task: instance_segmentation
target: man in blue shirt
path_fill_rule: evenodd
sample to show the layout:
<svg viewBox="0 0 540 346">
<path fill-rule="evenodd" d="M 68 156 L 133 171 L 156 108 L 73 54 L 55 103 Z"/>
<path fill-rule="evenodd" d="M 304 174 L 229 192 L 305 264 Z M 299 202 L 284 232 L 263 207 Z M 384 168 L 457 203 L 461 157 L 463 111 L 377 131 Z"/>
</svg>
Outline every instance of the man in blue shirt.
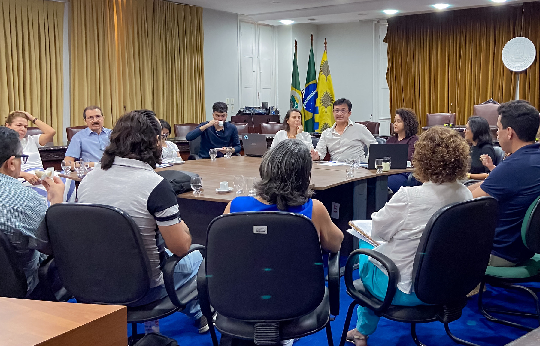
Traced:
<svg viewBox="0 0 540 346">
<path fill-rule="evenodd" d="M 234 153 L 238 153 L 241 151 L 241 147 L 236 126 L 229 122 L 226 122 L 228 106 L 222 102 L 216 102 L 213 106 L 213 119 L 207 122 L 204 122 L 198 125 L 197 128 L 187 134 L 186 138 L 189 142 L 201 136 L 201 142 L 199 152 L 199 156 L 202 158 L 210 158 L 209 150 L 213 148 L 218 148 L 218 156 L 222 156 L 227 147 L 231 147 L 234 149 Z"/>
<path fill-rule="evenodd" d="M 48 299 L 44 294 L 44 289 L 35 289 L 38 284 L 38 269 L 41 262 L 44 258 L 43 254 L 49 254 L 50 250 L 46 228 L 41 225 L 47 210 L 47 203 L 34 189 L 24 186 L 17 179 L 20 174 L 21 166 L 28 158 L 23 152 L 18 133 L 11 129 L 4 127 L 0 127 L 0 232 L 3 232 L 16 251 L 16 262 L 24 272 L 27 279 L 27 298 L 38 299 Z M 63 202 L 64 183 L 57 177 L 52 178 L 44 178 L 42 182 L 47 191 L 47 197 L 51 204 Z"/>
<path fill-rule="evenodd" d="M 540 144 L 534 142 L 540 123 L 539 112 L 525 100 L 517 100 L 501 104 L 498 109 L 499 117 L 497 122 L 498 130 L 497 134 L 501 148 L 510 156 L 499 164 L 490 174 L 486 180 L 470 187 L 474 197 L 491 196 L 499 201 L 499 221 L 496 229 L 493 248 L 490 259 L 490 266 L 514 266 L 532 257 L 535 254 L 524 246 L 521 236 L 521 225 L 527 209 L 540 194 Z"/>
<path fill-rule="evenodd" d="M 65 155 L 65 160 L 72 162 L 79 160 L 81 158 L 86 162 L 91 162 L 95 163 L 100 161 L 104 150 L 109 144 L 109 137 L 111 130 L 103 127 L 104 119 L 102 111 L 99 106 L 87 106 L 83 112 L 83 117 L 88 127 L 78 132 L 72 137 Z"/>
</svg>

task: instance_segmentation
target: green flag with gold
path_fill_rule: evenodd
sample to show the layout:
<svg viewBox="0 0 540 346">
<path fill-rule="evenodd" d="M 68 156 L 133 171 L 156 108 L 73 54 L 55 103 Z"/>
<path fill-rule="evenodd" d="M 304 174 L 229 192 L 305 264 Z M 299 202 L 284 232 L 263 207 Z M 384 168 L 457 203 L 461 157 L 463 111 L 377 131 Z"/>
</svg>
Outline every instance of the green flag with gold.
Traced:
<svg viewBox="0 0 540 346">
<path fill-rule="evenodd" d="M 300 88 L 300 83 L 298 67 L 297 62 L 297 44 L 295 40 L 295 49 L 293 61 L 292 81 L 291 85 L 290 100 L 290 109 L 298 109 L 302 112 L 302 94 Z"/>
<path fill-rule="evenodd" d="M 317 100 L 318 114 L 315 114 L 315 132 L 321 132 L 333 125 L 335 121 L 333 115 L 333 104 L 335 100 L 333 87 L 328 60 L 327 57 L 326 47 L 325 47 L 320 66 L 317 86 L 318 96 Z"/>
</svg>

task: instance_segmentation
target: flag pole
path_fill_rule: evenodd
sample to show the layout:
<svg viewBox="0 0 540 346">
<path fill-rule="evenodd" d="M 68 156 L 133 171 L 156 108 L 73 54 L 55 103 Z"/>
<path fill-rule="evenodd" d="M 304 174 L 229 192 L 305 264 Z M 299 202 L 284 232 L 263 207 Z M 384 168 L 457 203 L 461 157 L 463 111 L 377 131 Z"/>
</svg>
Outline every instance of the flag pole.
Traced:
<svg viewBox="0 0 540 346">
<path fill-rule="evenodd" d="M 324 51 L 327 51 L 327 41 L 325 37 L 324 46 Z"/>
</svg>

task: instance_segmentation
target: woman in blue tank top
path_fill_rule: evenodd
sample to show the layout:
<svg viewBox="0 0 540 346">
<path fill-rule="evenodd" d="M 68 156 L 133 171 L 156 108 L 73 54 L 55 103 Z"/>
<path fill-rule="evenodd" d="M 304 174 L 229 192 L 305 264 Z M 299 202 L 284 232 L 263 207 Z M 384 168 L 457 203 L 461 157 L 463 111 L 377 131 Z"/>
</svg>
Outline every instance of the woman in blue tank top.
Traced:
<svg viewBox="0 0 540 346">
<path fill-rule="evenodd" d="M 259 169 L 261 180 L 256 186 L 257 197 L 245 196 L 237 197 L 227 205 L 224 214 L 249 211 L 286 211 L 301 214 L 311 219 L 319 234 L 320 243 L 322 248 L 331 252 L 338 252 L 343 238 L 343 233 L 331 220 L 328 212 L 322 203 L 315 199 L 310 199 L 314 192 L 309 188 L 311 175 L 312 161 L 309 149 L 303 142 L 297 139 L 285 139 L 264 155 Z"/>
</svg>

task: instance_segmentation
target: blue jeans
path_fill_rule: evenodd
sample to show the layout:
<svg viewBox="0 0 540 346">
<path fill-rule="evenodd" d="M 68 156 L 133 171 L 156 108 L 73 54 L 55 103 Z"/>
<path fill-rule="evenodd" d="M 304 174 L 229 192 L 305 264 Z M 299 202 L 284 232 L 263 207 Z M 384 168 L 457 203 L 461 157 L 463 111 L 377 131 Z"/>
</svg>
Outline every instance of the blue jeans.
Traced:
<svg viewBox="0 0 540 346">
<path fill-rule="evenodd" d="M 196 275 L 203 258 L 199 251 L 194 251 L 187 255 L 175 265 L 174 275 L 175 289 L 178 289 Z M 129 306 L 139 306 L 144 305 L 165 297 L 168 295 L 164 285 L 160 285 L 152 288 L 148 292 L 146 296 Z M 202 317 L 202 312 L 200 308 L 198 300 L 196 299 L 189 301 L 185 309 L 180 312 L 196 320 Z M 167 253 L 172 256 L 172 253 L 166 248 Z"/>
<path fill-rule="evenodd" d="M 361 255 L 359 258 L 359 263 L 360 277 L 365 288 L 373 295 L 380 300 L 383 301 L 386 294 L 386 289 L 388 285 L 388 276 L 375 265 L 369 261 L 367 255 Z M 358 306 L 357 311 L 358 318 L 356 328 L 362 335 L 370 335 L 376 330 L 380 317 L 376 316 L 371 309 L 362 306 Z M 393 305 L 409 306 L 424 305 L 424 303 L 417 298 L 414 292 L 407 294 L 397 289 L 392 302 Z M 360 240 L 360 248 L 372 248 L 370 245 Z"/>
</svg>

